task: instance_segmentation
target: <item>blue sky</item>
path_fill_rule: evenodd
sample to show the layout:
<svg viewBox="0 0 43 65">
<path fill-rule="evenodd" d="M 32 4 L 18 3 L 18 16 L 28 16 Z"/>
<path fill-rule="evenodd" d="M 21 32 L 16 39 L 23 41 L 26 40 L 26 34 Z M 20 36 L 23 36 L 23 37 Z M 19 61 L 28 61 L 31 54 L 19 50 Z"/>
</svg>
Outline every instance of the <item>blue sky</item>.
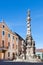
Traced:
<svg viewBox="0 0 43 65">
<path fill-rule="evenodd" d="M 36 48 L 43 48 L 43 0 L 0 0 L 0 21 L 1 23 L 2 19 L 4 19 L 9 28 L 14 32 L 16 32 L 20 35 L 25 39 L 26 37 L 26 20 L 27 14 L 27 10 L 30 9 L 31 13 L 31 30 L 33 31 L 31 31 L 34 41 L 35 39 Z"/>
</svg>

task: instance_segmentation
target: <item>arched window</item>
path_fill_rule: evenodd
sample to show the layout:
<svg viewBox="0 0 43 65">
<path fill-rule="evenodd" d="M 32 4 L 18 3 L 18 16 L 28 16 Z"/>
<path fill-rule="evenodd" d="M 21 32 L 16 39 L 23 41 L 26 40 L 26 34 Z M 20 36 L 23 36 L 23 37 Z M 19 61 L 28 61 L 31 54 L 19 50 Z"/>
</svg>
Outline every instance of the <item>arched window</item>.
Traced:
<svg viewBox="0 0 43 65">
<path fill-rule="evenodd" d="M 5 31 L 2 31 L 2 35 L 4 36 L 5 35 Z"/>
</svg>

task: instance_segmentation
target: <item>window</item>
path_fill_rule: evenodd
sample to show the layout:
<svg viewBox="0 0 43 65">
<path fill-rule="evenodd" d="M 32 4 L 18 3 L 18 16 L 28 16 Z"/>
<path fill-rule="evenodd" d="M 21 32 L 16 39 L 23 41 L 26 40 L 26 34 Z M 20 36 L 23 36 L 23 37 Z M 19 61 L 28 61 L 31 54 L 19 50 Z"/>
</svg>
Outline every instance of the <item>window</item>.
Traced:
<svg viewBox="0 0 43 65">
<path fill-rule="evenodd" d="M 4 47 L 4 40 L 2 40 L 2 47 Z"/>
<path fill-rule="evenodd" d="M 14 48 L 14 44 L 12 44 L 13 49 Z"/>
<path fill-rule="evenodd" d="M 16 42 L 18 40 L 16 37 Z"/>
<path fill-rule="evenodd" d="M 8 57 L 10 57 L 10 52 L 8 52 Z"/>
<path fill-rule="evenodd" d="M 2 35 L 5 35 L 5 33 L 6 32 L 2 31 Z"/>
<path fill-rule="evenodd" d="M 18 45 L 18 38 L 16 38 L 16 42 Z"/>
<path fill-rule="evenodd" d="M 10 34 L 8 34 L 8 37 L 10 37 Z"/>
<path fill-rule="evenodd" d="M 8 42 L 8 47 L 10 47 L 10 42 Z"/>
<path fill-rule="evenodd" d="M 3 24 L 3 29 L 5 27 Z"/>
<path fill-rule="evenodd" d="M 14 40 L 14 35 L 13 38 Z"/>
</svg>

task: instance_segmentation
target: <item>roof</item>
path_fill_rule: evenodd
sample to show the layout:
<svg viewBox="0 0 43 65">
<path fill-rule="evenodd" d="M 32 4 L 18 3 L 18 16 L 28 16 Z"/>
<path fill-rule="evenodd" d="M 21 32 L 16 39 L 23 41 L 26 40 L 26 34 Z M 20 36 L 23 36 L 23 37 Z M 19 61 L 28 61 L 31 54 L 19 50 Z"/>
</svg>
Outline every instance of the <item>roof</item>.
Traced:
<svg viewBox="0 0 43 65">
<path fill-rule="evenodd" d="M 43 52 L 43 49 L 36 49 L 36 52 Z"/>
<path fill-rule="evenodd" d="M 19 38 L 20 39 L 24 40 L 18 33 L 14 32 Z"/>
<path fill-rule="evenodd" d="M 5 25 L 12 34 L 14 34 L 12 31 L 7 25 L 4 20 L 1 22 L 0 23 L 1 23 Z"/>
<path fill-rule="evenodd" d="M 4 20 L 1 22 L 0 23 L 1 23 L 5 24 L 9 30 L 11 33 L 16 35 L 20 38 L 18 39 L 24 40 L 18 33 L 14 32 L 11 31 L 13 30 L 10 30 L 6 23 L 4 21 Z"/>
</svg>

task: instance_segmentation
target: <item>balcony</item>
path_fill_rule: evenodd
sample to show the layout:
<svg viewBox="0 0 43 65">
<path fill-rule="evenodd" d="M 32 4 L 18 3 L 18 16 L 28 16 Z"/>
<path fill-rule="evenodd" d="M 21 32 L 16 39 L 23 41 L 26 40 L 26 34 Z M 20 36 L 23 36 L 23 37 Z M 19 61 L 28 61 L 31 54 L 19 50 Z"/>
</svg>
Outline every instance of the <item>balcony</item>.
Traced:
<svg viewBox="0 0 43 65">
<path fill-rule="evenodd" d="M 8 48 L 9 47 L 0 47 L 0 51 L 6 51 Z"/>
</svg>

